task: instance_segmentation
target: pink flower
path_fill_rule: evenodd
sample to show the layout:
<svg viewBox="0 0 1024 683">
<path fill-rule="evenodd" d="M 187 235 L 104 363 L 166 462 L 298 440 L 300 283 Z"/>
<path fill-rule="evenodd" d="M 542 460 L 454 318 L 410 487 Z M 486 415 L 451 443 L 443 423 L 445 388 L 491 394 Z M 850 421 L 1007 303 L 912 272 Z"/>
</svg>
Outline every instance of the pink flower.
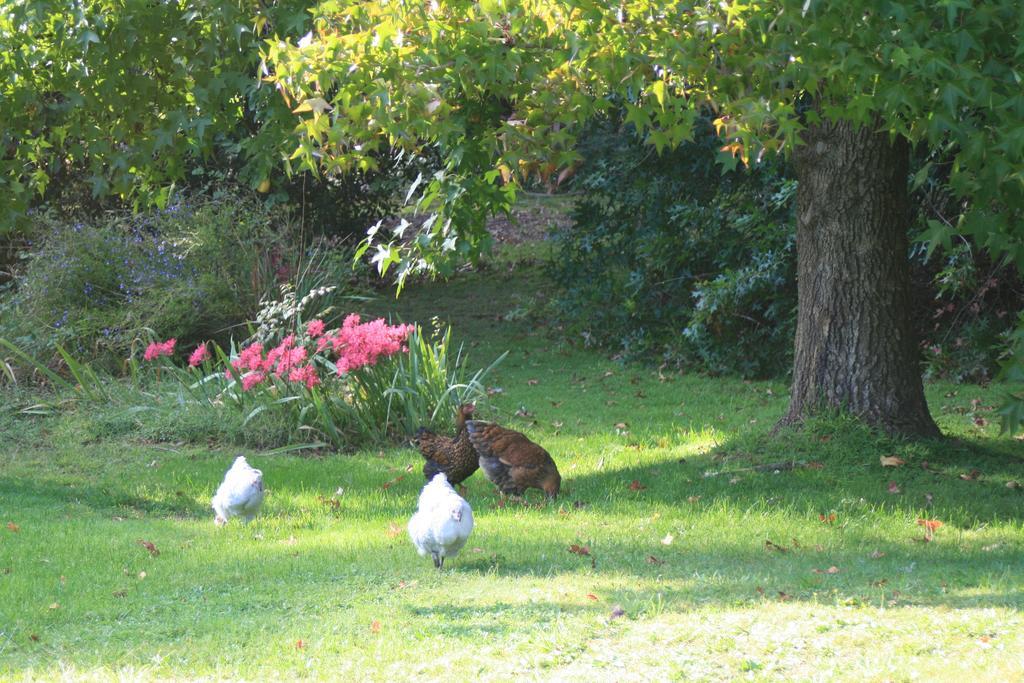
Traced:
<svg viewBox="0 0 1024 683">
<path fill-rule="evenodd" d="M 307 324 L 306 332 L 307 336 L 314 339 L 321 336 L 324 332 L 325 328 L 324 322 L 319 319 L 314 319 Z"/>
<path fill-rule="evenodd" d="M 271 372 L 281 357 L 294 347 L 295 339 L 295 335 L 287 335 L 277 347 L 268 352 L 267 356 L 263 361 L 260 369 L 264 372 Z"/>
<path fill-rule="evenodd" d="M 263 361 L 263 345 L 257 342 L 242 350 L 238 356 L 230 361 L 232 367 L 236 370 L 240 371 L 244 369 L 249 370 L 256 371 L 261 368 Z"/>
<path fill-rule="evenodd" d="M 242 377 L 242 385 L 243 391 L 248 391 L 266 379 L 265 373 L 257 371 L 247 373 L 247 374 Z"/>
<path fill-rule="evenodd" d="M 163 356 L 169 356 L 173 355 L 174 349 L 176 342 L 175 337 L 162 342 L 153 342 L 148 345 L 144 353 L 144 360 L 151 361 Z"/>
<path fill-rule="evenodd" d="M 306 360 L 307 352 L 304 347 L 298 347 L 285 350 L 281 355 L 276 368 L 274 372 L 275 376 L 280 377 L 285 373 L 299 366 L 302 362 Z"/>
<path fill-rule="evenodd" d="M 311 389 L 321 383 L 320 379 L 313 365 L 310 364 L 300 367 L 293 368 L 289 373 L 288 377 L 289 381 L 304 383 L 307 388 Z"/>
<path fill-rule="evenodd" d="M 189 358 L 189 367 L 195 367 L 199 365 L 204 361 L 209 360 L 211 356 L 208 348 L 206 344 L 197 347 L 192 353 Z"/>
<path fill-rule="evenodd" d="M 338 356 L 336 363 L 338 374 L 343 374 L 367 365 L 374 365 L 380 357 L 386 357 L 405 350 L 405 342 L 409 334 L 415 329 L 413 325 L 388 326 L 382 318 L 366 323 L 361 323 L 358 314 L 352 314 L 345 319 L 341 328 L 332 335 L 328 335 L 332 349 Z"/>
</svg>

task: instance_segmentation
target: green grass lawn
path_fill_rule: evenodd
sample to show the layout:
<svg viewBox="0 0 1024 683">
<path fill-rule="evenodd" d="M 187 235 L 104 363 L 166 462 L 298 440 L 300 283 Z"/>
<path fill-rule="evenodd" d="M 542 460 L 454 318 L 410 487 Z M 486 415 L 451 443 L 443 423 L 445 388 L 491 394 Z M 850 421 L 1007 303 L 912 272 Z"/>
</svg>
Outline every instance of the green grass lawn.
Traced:
<svg viewBox="0 0 1024 683">
<path fill-rule="evenodd" d="M 422 285 L 374 305 L 408 319 L 451 319 L 477 365 L 486 365 L 506 349 L 512 352 L 489 381 L 496 391 L 483 414 L 527 433 L 551 451 L 563 474 L 563 494 L 553 506 L 531 492 L 529 505 L 502 505 L 480 473 L 467 482 L 477 526 L 463 554 L 439 572 L 414 550 L 404 531 L 422 482 L 419 453 L 406 446 L 341 455 L 272 454 L 173 438 L 157 443 L 140 436 L 146 413 L 126 416 L 122 407 L 69 406 L 60 416 L 15 415 L 11 396 L 0 420 L 5 442 L 0 450 L 0 678 L 409 679 L 705 680 L 744 679 L 937 680 L 1022 680 L 1024 662 L 1024 544 L 1022 491 L 1006 484 L 1024 480 L 1024 443 L 997 434 L 989 408 L 1001 398 L 998 387 L 931 385 L 928 390 L 932 410 L 949 439 L 935 443 L 894 442 L 840 418 L 815 421 L 800 433 L 767 436 L 787 403 L 785 383 L 664 374 L 565 345 L 517 316 L 523 297 L 545 284 L 535 270 L 499 263 L 484 273 L 463 274 L 449 285 Z M 252 525 L 215 528 L 209 500 L 231 460 L 242 451 L 264 472 L 269 494 L 262 514 Z M 919 517 L 943 522 L 928 542 Z M 879 457 L 896 455 L 906 464 L 883 469 Z"/>
</svg>

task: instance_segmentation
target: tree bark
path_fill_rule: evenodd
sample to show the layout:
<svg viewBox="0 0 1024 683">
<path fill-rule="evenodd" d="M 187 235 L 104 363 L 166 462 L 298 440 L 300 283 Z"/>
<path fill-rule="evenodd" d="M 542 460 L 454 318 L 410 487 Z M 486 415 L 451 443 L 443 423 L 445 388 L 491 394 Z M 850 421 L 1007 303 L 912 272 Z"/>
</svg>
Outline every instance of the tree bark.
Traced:
<svg viewBox="0 0 1024 683">
<path fill-rule="evenodd" d="M 928 437 L 941 436 L 926 404 L 910 312 L 910 280 L 906 232 L 909 216 L 908 172 L 909 146 L 906 140 L 844 122 L 825 122 L 807 127 L 802 136 L 805 143 L 794 152 L 798 183 L 797 205 L 798 313 L 791 406 L 779 425 L 799 423 L 805 417 L 821 410 L 844 410 L 890 433 Z"/>
</svg>

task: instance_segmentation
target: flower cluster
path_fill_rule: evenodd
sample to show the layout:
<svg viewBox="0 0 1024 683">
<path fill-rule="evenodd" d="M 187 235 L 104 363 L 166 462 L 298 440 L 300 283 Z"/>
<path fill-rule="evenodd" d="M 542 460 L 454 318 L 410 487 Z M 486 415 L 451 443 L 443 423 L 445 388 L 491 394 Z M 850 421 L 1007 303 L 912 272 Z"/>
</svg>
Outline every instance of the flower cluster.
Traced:
<svg viewBox="0 0 1024 683">
<path fill-rule="evenodd" d="M 307 324 L 305 337 L 301 339 L 292 333 L 267 352 L 259 341 L 241 350 L 238 356 L 230 361 L 232 368 L 225 372 L 229 379 L 236 373 L 243 373 L 241 379 L 243 390 L 247 391 L 273 377 L 313 388 L 321 383 L 315 362 L 317 358 L 327 361 L 333 356 L 338 375 L 343 375 L 362 367 L 375 364 L 380 358 L 407 351 L 406 342 L 415 325 L 388 325 L 382 318 L 363 324 L 357 314 L 352 314 L 345 319 L 341 328 L 326 332 L 323 320 L 313 320 Z"/>
<path fill-rule="evenodd" d="M 148 345 L 144 353 L 144 360 L 151 361 L 163 356 L 173 356 L 176 339 L 172 338 L 162 342 L 153 342 Z"/>
<path fill-rule="evenodd" d="M 189 367 L 196 367 L 205 361 L 210 359 L 211 355 L 208 347 L 205 343 L 195 348 L 189 358 Z"/>
<path fill-rule="evenodd" d="M 337 356 L 336 367 L 340 376 L 364 366 L 375 364 L 380 357 L 386 357 L 407 349 L 404 344 L 410 333 L 416 328 L 412 325 L 388 326 L 382 318 L 366 323 L 361 323 L 359 314 L 350 314 L 344 321 L 342 327 L 331 334 L 326 334 L 317 339 L 317 350 L 322 351 L 329 346 Z"/>
</svg>

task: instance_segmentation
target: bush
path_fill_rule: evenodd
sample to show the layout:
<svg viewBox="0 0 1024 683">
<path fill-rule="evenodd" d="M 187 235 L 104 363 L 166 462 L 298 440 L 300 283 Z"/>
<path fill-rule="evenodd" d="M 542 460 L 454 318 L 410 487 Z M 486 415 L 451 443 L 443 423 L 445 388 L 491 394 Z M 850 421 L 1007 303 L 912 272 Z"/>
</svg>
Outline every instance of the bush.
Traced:
<svg viewBox="0 0 1024 683">
<path fill-rule="evenodd" d="M 293 440 L 321 442 L 342 449 L 392 439 L 405 439 L 421 425 L 434 426 L 451 423 L 457 405 L 486 397 L 483 380 L 490 368 L 470 376 L 464 355 L 451 349 L 450 330 L 427 335 L 416 325 L 389 325 L 382 319 L 363 323 L 357 314 L 346 315 L 340 327 L 330 329 L 320 316 L 305 320 L 305 312 L 319 299 L 330 294 L 330 287 L 316 290 L 299 299 L 286 287 L 280 300 L 268 301 L 258 315 L 254 335 L 230 353 L 204 344 L 192 349 L 181 349 L 174 339 L 148 344 L 141 358 L 130 358 L 133 378 L 140 383 L 153 371 L 158 381 L 164 373 L 179 384 L 174 397 L 163 398 L 162 403 L 197 406 L 218 414 L 225 409 L 243 417 L 242 427 L 252 424 L 256 429 L 269 420 Z M 188 368 L 181 368 L 172 360 L 189 352 Z M 152 385 L 158 394 L 161 383 Z"/>
<path fill-rule="evenodd" d="M 295 280 L 308 290 L 325 277 L 340 277 L 340 263 L 350 264 L 350 252 L 341 248 L 342 257 L 317 247 L 303 254 L 294 241 L 288 215 L 254 200 L 231 195 L 216 199 L 199 199 L 174 205 L 163 211 L 138 216 L 116 215 L 103 223 L 76 222 L 69 225 L 44 214 L 37 217 L 37 239 L 25 257 L 11 292 L 4 304 L 0 335 L 38 354 L 60 343 L 79 358 L 100 359 L 109 370 L 115 370 L 140 338 L 148 338 L 154 329 L 189 346 L 211 339 L 226 346 L 232 337 L 248 336 L 244 326 L 257 313 L 261 300 L 274 293 L 280 281 Z"/>
<path fill-rule="evenodd" d="M 969 242 L 965 240 L 951 249 L 939 252 L 926 261 L 923 253 L 917 254 L 915 273 L 921 298 L 917 323 L 920 334 L 926 377 L 933 379 L 947 379 L 955 381 L 988 382 L 998 373 L 999 360 L 1006 350 L 1015 327 L 1017 316 L 1024 306 L 1024 284 L 1011 264 L 1003 262 L 993 263 Z"/>
<path fill-rule="evenodd" d="M 784 372 L 791 345 L 796 298 L 792 214 L 795 185 L 782 165 L 765 165 L 753 171 L 722 174 L 715 160 L 721 143 L 705 120 L 694 142 L 660 156 L 613 120 L 596 126 L 583 145 L 585 164 L 575 181 L 583 196 L 575 204 L 573 229 L 556 235 L 556 253 L 551 272 L 560 287 L 554 305 L 556 316 L 570 333 L 592 343 L 614 348 L 628 358 L 659 356 L 678 364 L 718 372 L 734 372 L 750 377 Z"/>
<path fill-rule="evenodd" d="M 779 292 L 787 292 L 793 288 L 792 247 L 787 244 L 787 250 L 779 253 L 767 252 L 754 256 L 754 263 L 735 269 L 728 269 L 713 280 L 699 283 L 693 293 L 695 303 L 689 322 L 683 333 L 707 371 L 714 373 L 737 373 L 745 377 L 766 377 L 784 375 L 790 368 L 789 346 L 795 330 L 794 302 L 790 296 L 779 296 Z"/>
</svg>

